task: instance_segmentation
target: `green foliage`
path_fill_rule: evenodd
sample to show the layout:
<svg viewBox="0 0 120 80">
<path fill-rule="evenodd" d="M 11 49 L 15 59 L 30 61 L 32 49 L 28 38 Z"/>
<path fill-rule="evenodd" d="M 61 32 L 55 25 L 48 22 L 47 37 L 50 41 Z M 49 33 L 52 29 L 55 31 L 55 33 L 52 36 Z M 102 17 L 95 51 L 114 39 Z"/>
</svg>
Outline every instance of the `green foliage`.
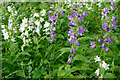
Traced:
<svg viewBox="0 0 120 80">
<path fill-rule="evenodd" d="M 105 45 L 109 48 L 109 52 L 106 52 L 105 49 L 101 48 L 102 44 L 98 42 L 98 39 L 100 39 L 100 36 L 103 36 L 107 33 L 102 29 L 102 25 L 105 21 L 101 20 L 102 13 L 101 15 L 102 10 L 104 7 L 109 8 L 111 3 L 107 2 L 103 2 L 101 3 L 101 7 L 97 7 L 97 1 L 96 3 L 92 5 L 92 9 L 88 10 L 83 4 L 83 8 L 79 7 L 82 6 L 79 4 L 77 13 L 81 15 L 85 9 L 88 13 L 88 17 L 84 17 L 84 22 L 76 22 L 80 27 L 84 25 L 86 26 L 85 32 L 84 32 L 83 36 L 77 35 L 77 41 L 82 45 L 78 46 L 75 43 L 71 44 L 68 41 L 68 32 L 69 28 L 78 29 L 76 26 L 72 27 L 68 26 L 68 23 L 71 21 L 68 19 L 68 15 L 72 15 L 73 10 L 71 9 L 76 5 L 72 3 L 72 7 L 68 7 L 69 4 L 65 4 L 64 2 L 58 3 L 60 2 L 55 2 L 51 6 L 50 2 L 20 2 L 20 5 L 17 4 L 17 2 L 9 2 L 9 6 L 13 7 L 14 6 L 16 5 L 18 7 L 14 7 L 14 11 L 18 11 L 17 16 L 12 16 L 13 22 L 13 27 L 16 29 L 17 33 L 13 33 L 14 31 L 8 29 L 8 25 L 9 17 L 12 13 L 8 12 L 8 7 L 6 2 L 5 2 L 1 4 L 0 5 L 0 11 L 2 11 L 0 15 L 0 25 L 5 25 L 6 29 L 9 33 L 9 37 L 10 38 L 5 40 L 3 35 L 2 33 L 0 34 L 1 38 L 0 49 L 2 52 L 2 54 L 0 54 L 0 58 L 2 55 L 2 69 L 0 72 L 2 72 L 2 78 L 56 78 L 99 78 L 102 76 L 97 76 L 95 72 L 99 68 L 99 62 L 95 62 L 95 56 L 99 55 L 103 61 L 107 62 L 109 65 L 109 69 L 105 71 L 104 69 L 103 72 L 103 78 L 119 78 L 120 73 L 119 68 L 120 70 L 120 59 L 119 61 L 120 53 L 120 28 L 119 21 L 115 21 L 118 25 L 117 29 L 109 31 L 109 35 L 113 40 L 113 44 L 109 44 Z M 25 16 L 27 19 L 32 18 L 30 17 L 34 15 L 34 13 L 38 13 L 40 17 L 34 17 L 33 21 L 40 20 L 40 18 L 44 18 L 44 21 L 42 22 L 39 21 L 41 26 L 42 26 L 39 30 L 39 34 L 33 30 L 28 32 L 29 36 L 24 39 L 29 41 L 24 43 L 23 37 L 21 35 L 26 32 L 20 32 L 19 29 L 24 18 Z M 52 16 L 53 14 L 48 15 L 48 11 L 55 10 L 55 13 L 60 13 L 60 9 L 59 11 L 58 8 L 62 9 L 64 12 L 64 16 L 58 14 L 59 17 L 56 20 L 56 25 L 53 25 L 55 28 L 54 34 L 55 33 L 57 37 L 54 39 L 52 44 L 51 45 L 49 41 L 50 39 L 50 35 L 45 33 L 50 32 L 50 29 L 46 32 L 42 30 L 46 30 L 45 29 L 44 25 L 47 20 L 48 23 L 49 16 Z M 71 60 L 71 64 L 66 63 L 71 56 L 70 50 L 74 45 L 76 53 L 72 53 L 74 54 L 74 59 Z M 113 15 L 114 16 L 118 17 L 118 9 L 116 9 L 117 10 L 111 12 L 110 19 Z M 93 49 L 94 50 L 91 50 L 90 43 L 91 41 L 95 41 L 96 45 Z M 46 12 L 45 16 L 40 16 L 43 14 L 39 13 L 45 8 Z M 12 37 L 16 38 L 15 39 L 15 43 L 11 41 Z M 120 4 L 116 2 L 115 9 Z M 87 2 L 89 6 L 93 3 Z M 34 27 L 37 28 L 37 25 L 33 24 Z M 24 29 L 28 31 L 28 26 Z M 5 22 L 2 18 L 3 18 L 6 17 L 6 18 Z M 29 26 L 29 21 L 27 23 Z M 83 10 L 82 12 L 79 10 Z M 1 26 L 0 29 L 2 30 Z M 28 40 L 31 39 L 31 41 Z"/>
</svg>

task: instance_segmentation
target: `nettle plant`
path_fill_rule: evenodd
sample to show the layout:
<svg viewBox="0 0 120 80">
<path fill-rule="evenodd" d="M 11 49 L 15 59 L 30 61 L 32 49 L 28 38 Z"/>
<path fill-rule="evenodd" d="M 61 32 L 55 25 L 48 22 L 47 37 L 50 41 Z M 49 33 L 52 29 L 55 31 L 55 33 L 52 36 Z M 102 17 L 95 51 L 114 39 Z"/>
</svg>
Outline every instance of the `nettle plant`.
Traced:
<svg viewBox="0 0 120 80">
<path fill-rule="evenodd" d="M 15 78 L 19 77 L 30 78 L 118 78 L 119 72 L 119 61 L 118 56 L 120 48 L 120 37 L 120 33 L 118 19 L 118 7 L 117 9 L 118 3 L 116 2 L 76 2 L 66 1 L 64 2 L 32 2 L 28 3 L 26 2 L 22 2 L 18 3 L 14 2 L 1 3 L 0 5 L 2 13 L 1 18 L 0 17 L 2 23 L 0 23 L 1 27 L 2 44 L 2 48 L 0 48 L 2 51 L 2 74 L 3 78 Z"/>
</svg>

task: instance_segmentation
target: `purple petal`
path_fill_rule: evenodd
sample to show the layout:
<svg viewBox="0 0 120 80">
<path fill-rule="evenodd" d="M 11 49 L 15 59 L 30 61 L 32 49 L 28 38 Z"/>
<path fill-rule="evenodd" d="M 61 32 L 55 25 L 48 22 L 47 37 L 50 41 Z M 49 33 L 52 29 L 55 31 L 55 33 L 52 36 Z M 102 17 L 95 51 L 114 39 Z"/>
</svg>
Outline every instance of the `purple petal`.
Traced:
<svg viewBox="0 0 120 80">
<path fill-rule="evenodd" d="M 80 46 L 80 44 L 77 40 L 75 41 L 76 45 Z"/>
<path fill-rule="evenodd" d="M 68 64 L 71 64 L 71 58 L 68 59 Z"/>
<path fill-rule="evenodd" d="M 110 51 L 109 50 L 107 46 L 105 49 L 106 49 L 106 52 Z"/>
</svg>

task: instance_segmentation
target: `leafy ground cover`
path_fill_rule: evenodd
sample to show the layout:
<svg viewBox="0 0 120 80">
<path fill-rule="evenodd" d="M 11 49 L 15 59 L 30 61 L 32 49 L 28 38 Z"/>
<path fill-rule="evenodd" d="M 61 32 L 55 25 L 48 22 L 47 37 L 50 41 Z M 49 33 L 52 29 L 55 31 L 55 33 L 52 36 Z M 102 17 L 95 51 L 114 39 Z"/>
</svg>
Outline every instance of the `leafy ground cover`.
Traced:
<svg viewBox="0 0 120 80">
<path fill-rule="evenodd" d="M 120 15 L 120 2 L 18 2 L 5 2 L 0 4 L 0 15 L 1 35 L 0 33 L 1 39 L 1 48 L 2 54 L 0 54 L 2 57 L 2 78 L 120 78 L 120 58 L 119 60 L 120 54 Z"/>
</svg>

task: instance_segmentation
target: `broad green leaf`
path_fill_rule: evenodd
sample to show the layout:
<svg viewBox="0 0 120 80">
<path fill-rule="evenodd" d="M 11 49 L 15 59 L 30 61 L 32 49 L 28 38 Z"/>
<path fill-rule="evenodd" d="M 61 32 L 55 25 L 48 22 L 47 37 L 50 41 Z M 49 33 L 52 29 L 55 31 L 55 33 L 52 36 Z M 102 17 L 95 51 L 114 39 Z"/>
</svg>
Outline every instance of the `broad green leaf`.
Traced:
<svg viewBox="0 0 120 80">
<path fill-rule="evenodd" d="M 103 75 L 103 78 L 115 78 L 117 77 L 113 74 L 111 73 L 107 73 Z"/>
<path fill-rule="evenodd" d="M 84 62 L 88 62 L 88 59 L 84 56 L 80 54 L 76 54 L 74 58 L 74 60 L 80 60 Z"/>
<path fill-rule="evenodd" d="M 58 78 L 59 76 L 63 76 L 67 73 L 66 72 L 65 70 L 62 70 L 58 71 Z"/>
<path fill-rule="evenodd" d="M 41 74 L 40 69 L 36 68 L 34 69 L 36 70 L 32 71 L 33 76 L 32 74 L 32 78 L 40 78 Z"/>
<path fill-rule="evenodd" d="M 16 75 L 19 76 L 26 78 L 25 77 L 25 72 L 23 70 L 21 71 L 16 72 Z"/>
</svg>

